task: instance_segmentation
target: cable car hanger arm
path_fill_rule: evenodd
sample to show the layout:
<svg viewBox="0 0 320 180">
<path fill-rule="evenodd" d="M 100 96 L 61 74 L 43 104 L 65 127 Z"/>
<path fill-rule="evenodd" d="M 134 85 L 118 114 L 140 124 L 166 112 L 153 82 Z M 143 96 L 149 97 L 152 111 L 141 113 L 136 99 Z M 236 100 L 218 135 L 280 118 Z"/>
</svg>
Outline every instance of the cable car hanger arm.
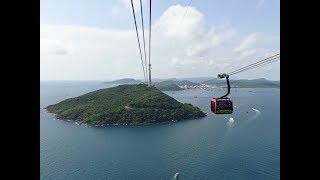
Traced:
<svg viewBox="0 0 320 180">
<path fill-rule="evenodd" d="M 222 74 L 218 74 L 218 78 L 226 78 L 227 82 L 227 89 L 228 87 L 227 91 L 228 90 L 226 94 L 223 96 L 222 96 L 218 98 L 223 98 L 229 95 L 230 93 L 230 88 L 229 75 L 225 73 L 220 73 Z"/>
</svg>

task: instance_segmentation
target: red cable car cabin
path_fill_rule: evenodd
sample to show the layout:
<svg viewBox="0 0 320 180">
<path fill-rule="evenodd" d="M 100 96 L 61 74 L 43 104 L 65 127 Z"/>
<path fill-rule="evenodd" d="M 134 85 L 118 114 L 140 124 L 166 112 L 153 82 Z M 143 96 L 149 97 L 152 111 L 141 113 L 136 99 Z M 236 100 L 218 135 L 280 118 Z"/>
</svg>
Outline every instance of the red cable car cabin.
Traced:
<svg viewBox="0 0 320 180">
<path fill-rule="evenodd" d="M 221 97 L 217 98 L 213 98 L 211 101 L 211 111 L 216 114 L 232 114 L 233 112 L 233 105 L 232 101 L 228 98 L 225 96 L 228 96 L 230 92 L 230 88 L 229 77 L 227 74 L 219 74 L 218 77 L 221 78 L 226 78 L 228 87 L 228 91 L 227 94 Z"/>
<path fill-rule="evenodd" d="M 213 98 L 211 101 L 211 111 L 216 114 L 232 114 L 233 112 L 233 105 L 232 101 L 228 98 Z"/>
</svg>

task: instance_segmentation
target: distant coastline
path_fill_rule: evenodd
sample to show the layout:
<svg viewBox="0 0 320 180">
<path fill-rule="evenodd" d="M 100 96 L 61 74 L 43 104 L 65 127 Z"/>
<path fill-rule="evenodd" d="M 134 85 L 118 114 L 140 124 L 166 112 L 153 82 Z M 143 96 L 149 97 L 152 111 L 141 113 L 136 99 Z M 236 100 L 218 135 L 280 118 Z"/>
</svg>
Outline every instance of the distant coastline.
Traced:
<svg viewBox="0 0 320 180">
<path fill-rule="evenodd" d="M 215 78 L 198 78 L 180 79 L 175 78 L 171 79 L 162 79 L 156 81 L 152 84 L 160 90 L 165 91 L 178 91 L 186 89 L 192 89 L 199 88 L 203 89 L 210 88 L 226 88 L 226 81 L 221 79 Z M 258 79 L 254 79 L 250 80 L 246 79 L 233 80 L 233 79 L 230 80 L 230 84 L 232 88 L 280 88 L 280 81 L 273 81 L 262 78 Z M 123 84 L 140 84 L 144 83 L 142 81 L 131 78 L 123 78 L 125 79 L 121 79 L 113 81 L 106 82 L 104 83 L 120 85 Z"/>
</svg>

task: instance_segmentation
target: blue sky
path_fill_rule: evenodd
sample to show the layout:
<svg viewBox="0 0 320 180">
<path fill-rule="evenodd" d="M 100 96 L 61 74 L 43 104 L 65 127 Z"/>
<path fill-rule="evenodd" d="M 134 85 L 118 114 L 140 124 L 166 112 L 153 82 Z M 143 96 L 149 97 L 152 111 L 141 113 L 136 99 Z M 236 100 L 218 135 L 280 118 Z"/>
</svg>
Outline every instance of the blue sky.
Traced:
<svg viewBox="0 0 320 180">
<path fill-rule="evenodd" d="M 132 29 L 132 12 L 127 10 L 119 4 L 118 0 L 41 0 L 41 23 L 50 24 L 57 24 L 80 25 L 100 27 L 121 28 L 128 29 Z M 239 27 L 244 33 L 254 31 L 258 31 L 268 33 L 279 33 L 280 19 L 280 5 L 279 0 L 244 0 L 191 0 L 191 6 L 195 7 L 204 14 L 207 25 L 224 23 L 226 21 L 230 21 L 235 26 Z M 152 19 L 159 17 L 169 6 L 177 4 L 188 5 L 190 0 L 153 0 Z M 114 17 L 112 13 L 112 7 L 116 6 L 120 9 L 122 16 Z M 144 9 L 147 14 L 148 4 L 147 3 Z M 258 7 L 259 2 L 263 2 L 263 4 Z"/>
<path fill-rule="evenodd" d="M 152 48 L 155 65 L 159 62 L 158 66 L 153 67 L 155 77 L 164 78 L 171 76 L 182 77 L 189 77 L 206 76 L 247 64 L 274 52 L 280 52 L 280 0 L 193 0 L 188 10 L 187 6 L 190 0 L 174 0 L 170 1 L 160 0 L 154 0 L 152 6 L 153 31 L 155 31 L 154 47 Z M 41 80 L 101 80 L 128 77 L 142 78 L 139 69 L 140 64 L 135 36 L 132 13 L 130 9 L 130 0 L 40 0 L 41 40 Z M 258 78 L 263 77 L 279 80 L 279 63 L 266 68 L 261 68 L 253 73 L 245 73 L 238 77 L 249 78 Z M 190 52 L 198 48 L 207 52 L 207 60 Z M 180 26 L 179 18 L 174 21 L 175 14 L 183 14 L 187 11 L 185 19 Z M 185 33 L 189 39 L 179 39 L 179 33 L 174 34 L 175 29 Z M 143 0 L 143 11 L 147 14 L 149 1 Z M 129 45 L 111 47 L 110 44 L 116 44 L 122 40 Z M 121 58 L 116 54 L 111 55 L 108 51 L 112 52 L 123 51 Z M 206 63 L 213 66 L 212 71 L 206 66 L 197 65 Z M 118 34 L 107 38 L 104 33 L 112 33 Z M 120 65 L 125 63 L 127 58 L 129 69 Z M 85 46 L 85 39 L 93 45 L 94 46 Z M 81 73 L 86 67 L 90 75 Z M 167 56 L 162 56 L 160 52 L 169 52 Z M 61 75 L 62 70 L 70 71 Z M 174 29 L 169 29 L 164 25 L 169 26 Z M 163 73 L 165 69 L 171 72 Z M 128 37 L 127 40 L 121 37 Z M 119 36 L 119 40 L 114 38 Z M 171 49 L 166 49 L 169 45 Z M 114 64 L 114 60 L 119 62 Z M 79 65 L 74 66 L 75 62 Z"/>
</svg>

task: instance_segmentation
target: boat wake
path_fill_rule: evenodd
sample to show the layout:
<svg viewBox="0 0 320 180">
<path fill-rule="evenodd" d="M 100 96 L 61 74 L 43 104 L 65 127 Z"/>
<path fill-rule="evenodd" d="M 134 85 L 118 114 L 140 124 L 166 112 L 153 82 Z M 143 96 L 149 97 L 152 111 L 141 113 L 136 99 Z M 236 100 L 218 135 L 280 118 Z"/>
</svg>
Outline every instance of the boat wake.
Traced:
<svg viewBox="0 0 320 180">
<path fill-rule="evenodd" d="M 261 115 L 261 113 L 258 109 L 252 108 L 251 108 L 255 113 L 255 115 L 251 118 L 249 120 L 250 122 L 257 118 Z"/>
<path fill-rule="evenodd" d="M 180 173 L 175 173 L 172 179 L 173 180 L 178 180 L 179 174 Z"/>
<path fill-rule="evenodd" d="M 235 121 L 231 116 L 227 122 L 227 124 L 230 128 L 231 127 L 234 125 L 234 121 Z"/>
<path fill-rule="evenodd" d="M 251 109 L 256 112 L 255 116 L 253 117 L 255 118 L 261 115 L 261 112 L 258 110 L 254 108 Z"/>
</svg>

